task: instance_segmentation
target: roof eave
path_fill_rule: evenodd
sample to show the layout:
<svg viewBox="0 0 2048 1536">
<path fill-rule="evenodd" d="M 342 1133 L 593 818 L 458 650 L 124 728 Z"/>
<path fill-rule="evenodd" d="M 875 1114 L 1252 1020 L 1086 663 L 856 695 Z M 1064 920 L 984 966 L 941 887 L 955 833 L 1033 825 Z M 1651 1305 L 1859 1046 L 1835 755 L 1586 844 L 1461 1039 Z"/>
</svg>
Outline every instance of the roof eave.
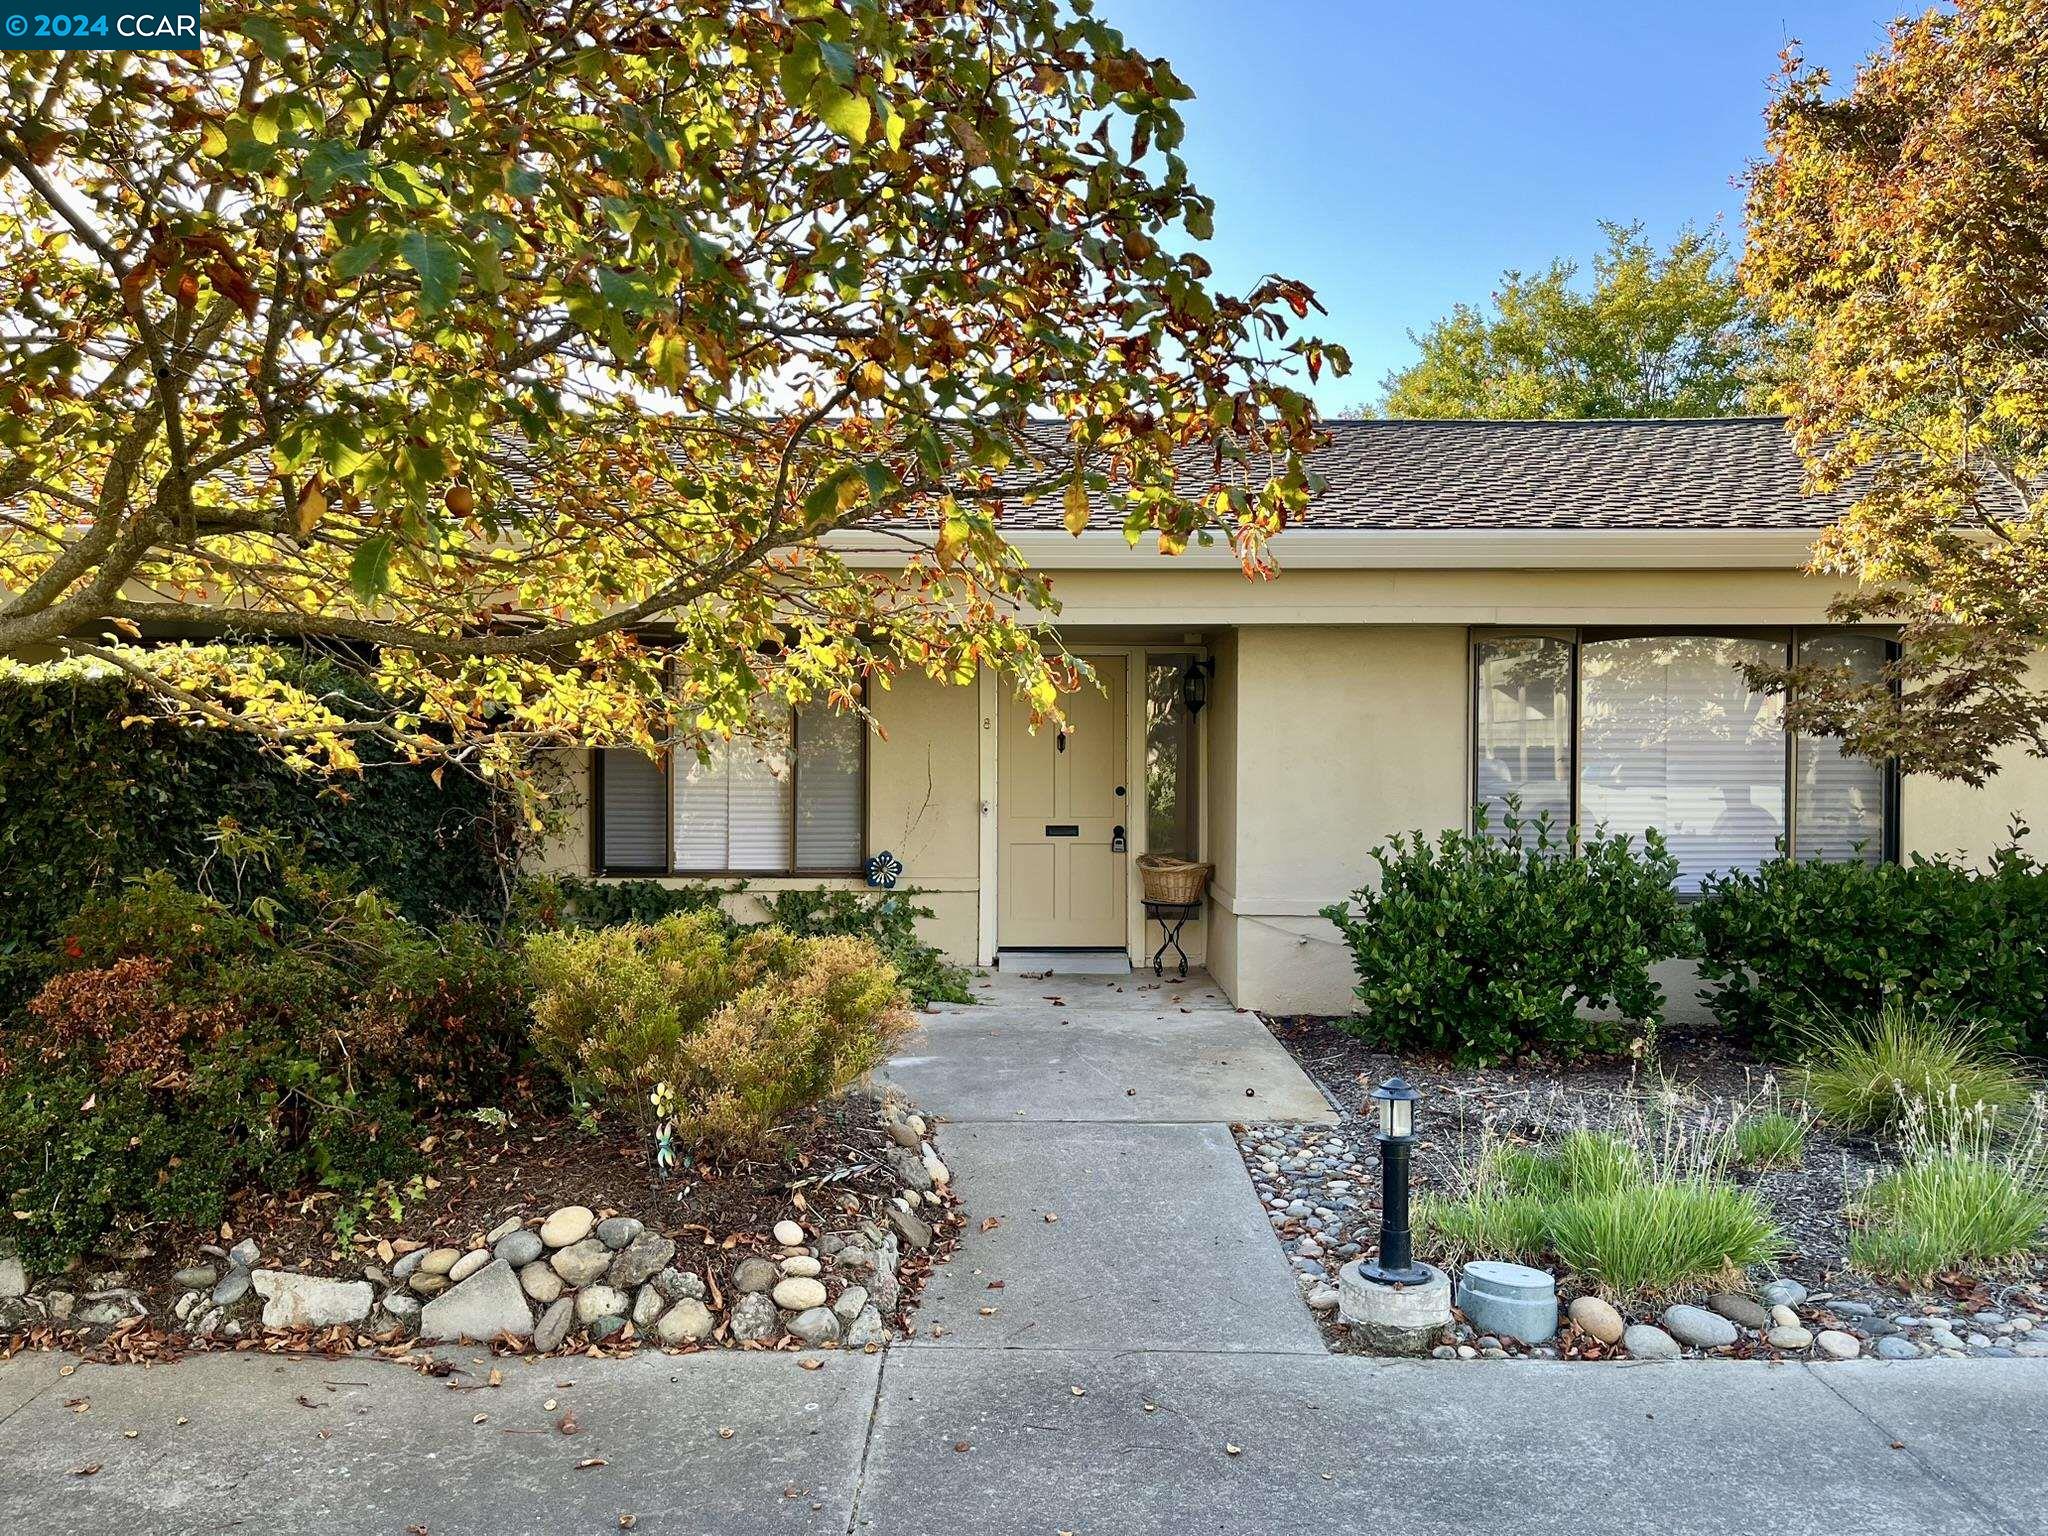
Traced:
<svg viewBox="0 0 2048 1536">
<path fill-rule="evenodd" d="M 1276 563 L 1283 569 L 1523 569 L 1648 570 L 1674 568 L 1795 569 L 1808 564 L 1817 530 L 1755 529 L 1484 529 L 1371 531 L 1295 529 L 1276 536 L 1271 546 Z M 1090 530 L 1077 537 L 1055 530 L 1014 530 L 1005 536 L 1032 567 L 1040 569 L 1236 569 L 1240 561 L 1221 537 L 1206 547 L 1194 542 L 1178 557 L 1161 556 L 1149 538 L 1132 547 L 1117 530 Z M 825 535 L 825 543 L 857 567 L 885 567 L 902 563 L 908 547 L 930 543 L 930 532 L 839 530 Z"/>
</svg>

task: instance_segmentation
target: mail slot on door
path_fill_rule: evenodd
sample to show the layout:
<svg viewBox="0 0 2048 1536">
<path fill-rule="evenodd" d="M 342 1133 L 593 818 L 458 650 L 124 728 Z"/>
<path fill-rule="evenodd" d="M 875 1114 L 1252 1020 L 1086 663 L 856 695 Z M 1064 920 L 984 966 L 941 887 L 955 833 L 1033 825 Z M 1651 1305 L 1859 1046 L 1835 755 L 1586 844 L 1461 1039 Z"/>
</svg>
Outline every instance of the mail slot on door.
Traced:
<svg viewBox="0 0 2048 1536">
<path fill-rule="evenodd" d="M 1079 836 L 1079 827 L 1075 824 L 1046 824 L 1044 831 L 1044 835 L 1049 838 L 1057 837 L 1068 838 L 1074 838 Z"/>
</svg>

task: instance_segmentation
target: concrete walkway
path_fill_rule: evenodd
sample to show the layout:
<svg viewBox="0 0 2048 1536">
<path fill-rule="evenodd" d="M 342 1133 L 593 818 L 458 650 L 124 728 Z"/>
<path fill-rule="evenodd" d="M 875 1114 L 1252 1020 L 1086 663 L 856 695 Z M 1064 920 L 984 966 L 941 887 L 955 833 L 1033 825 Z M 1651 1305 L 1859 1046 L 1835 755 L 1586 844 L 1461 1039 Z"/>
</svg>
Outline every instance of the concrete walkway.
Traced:
<svg viewBox="0 0 2048 1536">
<path fill-rule="evenodd" d="M 949 1011 L 889 1074 L 950 1123 L 942 1140 L 972 1211 L 961 1252 L 932 1279 L 917 1338 L 878 1356 L 731 1355 L 501 1363 L 503 1385 L 488 1387 L 489 1358 L 463 1353 L 446 1381 L 381 1363 L 209 1355 L 155 1370 L 82 1366 L 31 1354 L 0 1364 L 0 1531 L 168 1536 L 229 1531 L 514 1536 L 644 1532 L 1140 1536 L 1387 1527 L 1480 1536 L 1650 1531 L 1667 1536 L 1856 1536 L 1901 1530 L 2017 1536 L 2043 1528 L 2048 1372 L 2039 1362 L 1972 1360 L 1806 1366 L 1732 1362 L 1581 1366 L 1537 1362 L 1391 1363 L 1325 1353 L 1228 1137 L 1231 1119 L 1322 1118 L 1328 1106 L 1259 1025 L 1206 987 L 1007 977 L 990 987 L 991 1007 Z"/>
</svg>

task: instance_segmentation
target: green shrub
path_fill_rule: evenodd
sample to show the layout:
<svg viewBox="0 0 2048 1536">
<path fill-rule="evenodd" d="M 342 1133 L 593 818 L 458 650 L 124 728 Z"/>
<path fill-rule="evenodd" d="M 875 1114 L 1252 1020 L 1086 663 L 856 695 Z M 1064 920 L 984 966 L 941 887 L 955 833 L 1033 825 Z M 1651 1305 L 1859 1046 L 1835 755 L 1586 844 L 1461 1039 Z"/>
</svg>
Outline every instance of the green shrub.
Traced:
<svg viewBox="0 0 2048 1536">
<path fill-rule="evenodd" d="M 295 864 L 269 841 L 228 839 L 207 872 L 262 876 L 228 888 L 255 892 L 243 910 L 155 871 L 87 902 L 66 923 L 20 1025 L 0 1033 L 0 1166 L 0 1186 L 16 1215 L 14 1235 L 40 1267 L 54 1267 L 86 1251 L 113 1223 L 218 1223 L 231 1195 L 248 1187 L 284 1194 L 325 1187 L 353 1195 L 417 1169 L 420 1109 L 503 1099 L 527 1057 L 524 964 L 480 925 L 459 920 L 437 933 L 407 921 L 373 892 Z"/>
<path fill-rule="evenodd" d="M 1685 1167 L 1679 1143 L 1662 1148 L 1663 1161 L 1628 1136 L 1610 1132 L 1574 1131 L 1546 1150 L 1490 1148 L 1481 1158 L 1464 1194 L 1453 1199 L 1425 1198 L 1418 1206 L 1417 1227 L 1427 1250 L 1452 1262 L 1485 1256 L 1539 1263 L 1552 1256 L 1601 1289 L 1626 1296 L 1696 1288 L 1724 1279 L 1730 1272 L 1775 1257 L 1783 1245 L 1777 1229 L 1756 1197 L 1716 1178 L 1718 1149 L 1705 1148 Z"/>
<path fill-rule="evenodd" d="M 771 923 L 790 932 L 811 936 L 840 935 L 862 938 L 873 944 L 894 968 L 913 1005 L 923 1008 L 934 1002 L 973 1003 L 968 970 L 945 959 L 941 952 L 920 938 L 916 923 L 934 917 L 934 911 L 913 901 L 920 893 L 911 888 L 874 895 L 820 886 L 814 890 L 784 890 L 768 901 Z"/>
<path fill-rule="evenodd" d="M 1968 1119 L 2015 1109 L 2028 1100 L 2027 1079 L 1999 1054 L 1988 1049 L 1972 1026 L 1942 1021 L 1893 999 L 1873 1019 L 1827 1018 L 1806 1032 L 1807 1096 L 1820 1117 L 1845 1129 L 1875 1136 L 1897 1135 L 1914 1117 L 1924 1118 L 1931 1133 L 1943 1136 L 1961 1128 Z"/>
<path fill-rule="evenodd" d="M 746 890 L 744 881 L 722 886 L 696 882 L 672 884 L 647 879 L 597 880 L 557 875 L 524 878 L 516 885 L 511 906 L 513 926 L 526 930 L 572 927 L 598 928 L 630 923 L 650 924 L 679 913 L 722 911 L 722 898 Z"/>
<path fill-rule="evenodd" d="M 1798 1116 L 1774 1111 L 1745 1117 L 1737 1122 L 1733 1132 L 1736 1157 L 1742 1166 L 1754 1170 L 1788 1169 L 1799 1167 L 1804 1160 L 1806 1125 Z"/>
<path fill-rule="evenodd" d="M 1488 835 L 1482 808 L 1477 832 L 1446 831 L 1432 844 L 1419 833 L 1395 837 L 1371 854 L 1382 870 L 1379 884 L 1356 891 L 1351 902 L 1322 909 L 1343 935 L 1353 954 L 1362 1013 L 1346 1027 L 1393 1048 L 1443 1050 L 1470 1064 L 1494 1061 L 1538 1046 L 1567 1052 L 1616 1050 L 1628 1041 L 1627 1024 L 1581 1011 L 1617 1009 L 1623 1020 L 1651 1020 L 1661 1011 L 1661 995 L 1648 970 L 1686 948 L 1686 925 L 1674 891 L 1678 865 L 1654 831 L 1639 849 L 1627 837 L 1554 832 L 1547 817 L 1526 823 L 1511 807 L 1500 839 Z"/>
<path fill-rule="evenodd" d="M 1921 1012 L 1970 1019 L 1989 1046 L 2048 1055 L 2048 870 L 2016 847 L 2027 828 L 2013 824 L 2014 844 L 1999 850 L 1982 872 L 1954 861 L 1917 855 L 1905 864 L 1800 863 L 1778 858 L 1756 871 L 1709 877 L 1691 915 L 1699 937 L 1703 1000 L 1725 1025 L 1779 1055 L 1797 1050 L 1805 1020 L 1817 1012 L 1847 1017 L 1870 1016 L 1894 998 Z"/>
<path fill-rule="evenodd" d="M 402 930 L 390 938 L 361 984 L 347 1032 L 363 1051 L 367 1067 L 381 1080 L 403 1079 L 414 1102 L 447 1105 L 495 1104 L 510 1096 L 531 1053 L 528 978 L 524 958 L 495 931 L 459 918 L 436 931 Z"/>
<path fill-rule="evenodd" d="M 1540 1260 L 1550 1247 L 1546 1206 L 1535 1196 L 1510 1194 L 1494 1189 L 1452 1198 L 1426 1197 L 1417 1203 L 1414 1228 L 1423 1249 L 1446 1263 L 1459 1264 L 1478 1258 Z"/>
<path fill-rule="evenodd" d="M 78 663 L 27 666 L 0 660 L 0 999 L 0 1008 L 20 1004 L 40 986 L 59 932 L 91 895 L 117 889 L 127 877 L 160 868 L 188 889 L 218 852 L 220 822 L 279 836 L 308 865 L 354 871 L 363 883 L 386 890 L 401 913 L 424 923 L 450 913 L 494 917 L 501 909 L 514 832 L 495 790 L 475 776 L 397 762 L 376 742 L 363 742 L 364 774 L 326 779 L 300 774 L 244 734 L 184 727 L 162 720 L 119 673 Z M 363 682 L 328 662 L 305 662 L 295 673 L 343 710 L 371 696 Z"/>
<path fill-rule="evenodd" d="M 845 1088 L 885 1058 L 911 1025 L 895 973 L 870 942 L 845 936 L 801 937 L 773 927 L 736 932 L 718 913 L 696 912 L 673 915 L 654 924 L 534 933 L 525 942 L 534 989 L 534 1047 L 582 1102 L 647 1123 L 653 1120 L 651 1097 L 657 1084 L 667 1084 L 675 1096 L 679 1141 L 722 1154 L 759 1147 L 795 1112 Z"/>
<path fill-rule="evenodd" d="M 2004 1267 L 2042 1251 L 2044 1226 L 2048 1226 L 2048 1169 L 2044 1169 L 2043 1132 L 2039 1105 L 2019 1134 L 2003 1141 L 1988 1116 L 1940 1135 L 1916 1129 L 1904 1163 L 1873 1181 L 1851 1208 L 1850 1258 L 1853 1266 L 1877 1278 L 1907 1285 L 1929 1285 L 1938 1276 L 1965 1267 Z"/>
<path fill-rule="evenodd" d="M 768 910 L 766 924 L 749 925 L 724 916 L 731 928 L 769 926 L 805 936 L 845 935 L 867 939 L 889 960 L 915 1007 L 928 1007 L 932 1002 L 973 1003 L 968 972 L 919 937 L 917 921 L 934 917 L 933 910 L 916 902 L 916 889 L 872 893 L 822 886 L 756 894 Z M 651 924 L 678 913 L 706 912 L 724 914 L 723 900 L 747 890 L 744 882 L 722 886 L 700 883 L 670 884 L 647 880 L 597 881 L 557 876 L 522 880 L 513 900 L 514 926 L 522 929 L 609 926 L 625 923 Z"/>
</svg>

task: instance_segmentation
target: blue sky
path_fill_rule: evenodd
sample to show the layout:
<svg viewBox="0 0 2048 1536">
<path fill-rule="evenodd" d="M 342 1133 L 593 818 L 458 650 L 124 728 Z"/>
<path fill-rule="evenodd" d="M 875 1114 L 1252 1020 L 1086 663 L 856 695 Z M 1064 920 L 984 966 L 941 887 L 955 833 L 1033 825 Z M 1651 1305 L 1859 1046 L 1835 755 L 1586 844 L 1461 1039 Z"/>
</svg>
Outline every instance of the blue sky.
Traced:
<svg viewBox="0 0 2048 1536">
<path fill-rule="evenodd" d="M 1861 59 L 1884 44 L 1884 23 L 1901 9 L 1868 0 L 1588 0 L 1584 3 L 1397 3 L 1393 0 L 1098 0 L 1098 11 L 1144 53 L 1167 56 L 1194 90 L 1184 151 L 1198 186 L 1218 201 L 1215 238 L 1204 251 L 1233 290 L 1272 270 L 1308 281 L 1331 312 L 1319 329 L 1351 350 L 1354 373 L 1316 391 L 1325 412 L 1374 401 L 1382 374 L 1414 356 L 1406 332 L 1422 329 L 1458 301 L 1483 302 L 1506 267 L 1536 268 L 1559 256 L 1583 259 L 1600 243 L 1596 220 L 1643 220 L 1656 238 L 1717 217 L 1739 242 L 1742 196 L 1734 181 L 1761 146 L 1763 107 L 1780 48 L 1795 37 L 1845 84 Z"/>
</svg>

